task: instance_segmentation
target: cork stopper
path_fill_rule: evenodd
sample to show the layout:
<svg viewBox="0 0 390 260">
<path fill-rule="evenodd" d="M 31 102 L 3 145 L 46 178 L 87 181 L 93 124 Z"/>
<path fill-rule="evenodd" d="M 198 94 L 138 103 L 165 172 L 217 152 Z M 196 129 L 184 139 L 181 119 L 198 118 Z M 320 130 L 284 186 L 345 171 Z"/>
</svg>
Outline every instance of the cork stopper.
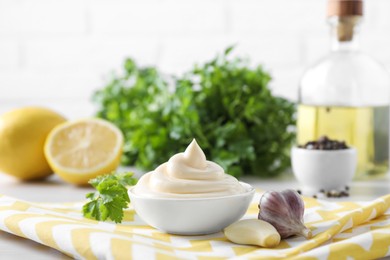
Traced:
<svg viewBox="0 0 390 260">
<path fill-rule="evenodd" d="M 338 40 L 342 42 L 352 41 L 355 31 L 355 27 L 359 22 L 361 18 L 361 16 L 353 15 L 355 16 L 342 16 L 338 17 L 338 23 L 336 27 Z"/>
<path fill-rule="evenodd" d="M 335 16 L 340 16 L 338 17 L 345 16 L 362 16 L 363 14 L 363 0 L 328 0 L 328 4 L 327 15 L 328 17 Z"/>
</svg>

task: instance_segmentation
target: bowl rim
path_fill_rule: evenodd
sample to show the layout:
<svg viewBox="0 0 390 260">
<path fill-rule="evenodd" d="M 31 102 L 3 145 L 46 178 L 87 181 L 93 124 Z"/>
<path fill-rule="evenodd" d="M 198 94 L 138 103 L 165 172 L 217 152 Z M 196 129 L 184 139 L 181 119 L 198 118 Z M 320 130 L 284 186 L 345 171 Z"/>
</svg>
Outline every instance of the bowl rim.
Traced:
<svg viewBox="0 0 390 260">
<path fill-rule="evenodd" d="M 227 195 L 223 196 L 207 197 L 198 197 L 188 198 L 168 197 L 150 197 L 134 193 L 133 190 L 136 186 L 131 186 L 133 187 L 128 188 L 128 194 L 132 196 L 129 197 L 139 198 L 142 199 L 151 200 L 155 200 L 176 201 L 201 201 L 220 200 L 227 199 L 237 197 L 243 197 L 254 194 L 255 192 L 255 188 L 249 184 L 244 182 L 239 181 L 240 184 L 244 186 L 247 190 L 246 192 L 237 194 Z"/>
<path fill-rule="evenodd" d="M 331 150 L 325 150 L 309 149 L 303 148 L 296 146 L 294 146 L 290 149 L 294 150 L 303 151 L 313 153 L 341 153 L 354 152 L 358 151 L 355 149 L 357 148 L 351 147 L 345 149 Z"/>
</svg>

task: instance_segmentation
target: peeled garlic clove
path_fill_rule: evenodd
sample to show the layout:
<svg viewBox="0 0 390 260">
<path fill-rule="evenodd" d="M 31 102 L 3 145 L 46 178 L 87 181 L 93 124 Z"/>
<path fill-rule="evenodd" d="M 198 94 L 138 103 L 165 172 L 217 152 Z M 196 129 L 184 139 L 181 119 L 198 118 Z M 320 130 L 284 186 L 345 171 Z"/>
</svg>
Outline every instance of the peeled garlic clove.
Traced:
<svg viewBox="0 0 390 260">
<path fill-rule="evenodd" d="M 277 246 L 280 242 L 281 237 L 275 228 L 270 224 L 264 221 L 257 219 L 246 219 L 234 223 L 224 229 L 225 236 L 232 242 L 239 244 L 250 245 L 255 245 L 263 247 L 272 247 Z"/>
<path fill-rule="evenodd" d="M 270 223 L 274 226 L 283 239 L 294 235 L 301 235 L 307 238 L 311 238 L 313 233 L 303 224 L 304 206 L 304 202 L 298 193 L 293 190 L 285 190 L 281 192 L 271 191 L 264 193 L 260 200 L 259 205 L 260 212 L 259 213 L 258 218 Z"/>
</svg>

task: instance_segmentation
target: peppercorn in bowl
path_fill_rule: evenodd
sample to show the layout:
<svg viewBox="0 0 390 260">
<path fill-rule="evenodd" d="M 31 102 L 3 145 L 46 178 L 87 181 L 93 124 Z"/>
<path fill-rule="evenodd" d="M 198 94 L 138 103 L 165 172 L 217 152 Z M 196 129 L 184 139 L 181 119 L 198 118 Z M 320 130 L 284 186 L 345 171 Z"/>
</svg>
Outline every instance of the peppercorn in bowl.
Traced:
<svg viewBox="0 0 390 260">
<path fill-rule="evenodd" d="M 355 148 L 349 146 L 343 141 L 332 140 L 325 136 L 317 140 L 308 142 L 304 145 L 295 147 L 292 148 L 291 155 L 292 170 L 296 178 L 302 186 L 303 191 L 306 193 L 316 193 L 322 190 L 342 190 L 353 178 L 357 164 L 357 152 Z"/>
</svg>

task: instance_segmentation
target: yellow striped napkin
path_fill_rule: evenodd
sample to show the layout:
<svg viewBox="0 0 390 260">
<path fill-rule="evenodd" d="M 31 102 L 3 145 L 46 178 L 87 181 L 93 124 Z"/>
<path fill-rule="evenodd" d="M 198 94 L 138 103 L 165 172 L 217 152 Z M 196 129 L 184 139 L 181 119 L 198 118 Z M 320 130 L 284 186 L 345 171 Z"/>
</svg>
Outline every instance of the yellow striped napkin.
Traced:
<svg viewBox="0 0 390 260">
<path fill-rule="evenodd" d="M 277 248 L 267 249 L 251 246 L 236 245 L 228 241 L 221 232 L 205 236 L 180 236 L 165 234 L 146 225 L 135 213 L 131 208 L 125 212 L 125 221 L 121 224 L 99 222 L 83 218 L 80 212 L 83 203 L 40 204 L 27 202 L 5 196 L 0 196 L 0 229 L 7 232 L 26 238 L 56 249 L 71 257 L 79 259 L 222 259 L 230 258 L 261 259 L 295 258 L 300 259 L 371 259 L 390 255 L 390 194 L 370 202 L 334 202 L 305 198 L 305 223 L 313 232 L 314 237 L 309 240 L 299 237 L 294 237 L 283 240 Z M 258 193 L 244 218 L 257 218 Z"/>
</svg>

